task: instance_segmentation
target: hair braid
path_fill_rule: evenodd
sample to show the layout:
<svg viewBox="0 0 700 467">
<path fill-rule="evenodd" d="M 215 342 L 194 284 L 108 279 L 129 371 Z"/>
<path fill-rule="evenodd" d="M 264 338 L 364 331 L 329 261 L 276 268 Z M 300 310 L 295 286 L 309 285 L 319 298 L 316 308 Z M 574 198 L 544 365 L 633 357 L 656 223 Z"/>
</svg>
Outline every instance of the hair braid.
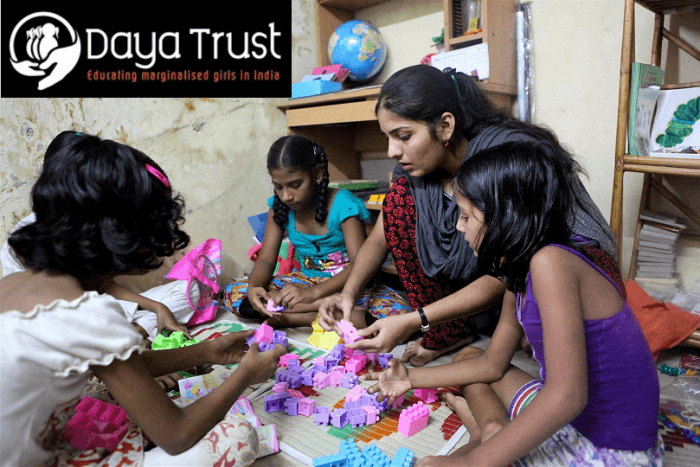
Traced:
<svg viewBox="0 0 700 467">
<path fill-rule="evenodd" d="M 315 157 L 317 164 L 322 170 L 322 177 L 318 184 L 316 192 L 316 203 L 315 218 L 317 222 L 321 223 L 325 222 L 328 212 L 328 186 L 329 182 L 328 161 L 323 147 L 314 142 L 313 147 Z"/>
</svg>

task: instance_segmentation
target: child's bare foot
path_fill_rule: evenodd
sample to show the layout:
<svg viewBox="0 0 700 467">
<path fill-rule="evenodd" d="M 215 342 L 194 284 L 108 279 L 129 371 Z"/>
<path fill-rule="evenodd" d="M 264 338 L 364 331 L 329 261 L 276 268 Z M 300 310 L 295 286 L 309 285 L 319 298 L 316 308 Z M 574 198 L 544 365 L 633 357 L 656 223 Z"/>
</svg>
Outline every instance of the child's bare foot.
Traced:
<svg viewBox="0 0 700 467">
<path fill-rule="evenodd" d="M 434 350 L 426 349 L 421 346 L 421 340 L 410 341 L 406 346 L 402 359 L 404 362 L 408 362 L 415 367 L 420 367 L 446 353 L 450 351 L 464 346 L 469 344 L 474 341 L 474 336 L 470 336 L 446 348 Z"/>
<path fill-rule="evenodd" d="M 473 415 L 465 398 L 461 396 L 458 396 L 450 392 L 446 392 L 441 394 L 442 399 L 452 411 L 456 413 L 469 432 L 471 437 L 480 436 L 480 431 L 477 423 Z"/>
</svg>

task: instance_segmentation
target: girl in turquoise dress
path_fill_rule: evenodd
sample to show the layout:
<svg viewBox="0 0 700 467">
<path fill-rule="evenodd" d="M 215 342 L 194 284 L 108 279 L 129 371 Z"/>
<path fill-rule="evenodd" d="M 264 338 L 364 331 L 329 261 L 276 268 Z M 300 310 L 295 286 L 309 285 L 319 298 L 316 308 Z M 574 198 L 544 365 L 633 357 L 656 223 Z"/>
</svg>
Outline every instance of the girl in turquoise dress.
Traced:
<svg viewBox="0 0 700 467">
<path fill-rule="evenodd" d="M 366 237 L 364 221 L 370 216 L 363 202 L 347 190 L 328 188 L 328 162 L 322 147 L 304 136 L 290 135 L 278 139 L 269 150 L 267 164 L 274 188 L 274 196 L 268 200 L 269 210 L 262 244 L 248 282 L 231 283 L 225 290 L 224 303 L 228 310 L 244 318 L 267 319 L 272 324 L 291 326 L 311 325 L 316 318 L 320 299 L 341 291 L 345 283 L 356 254 Z M 367 286 L 351 319 L 356 327 L 365 327 L 378 318 L 411 311 L 407 302 L 395 291 L 374 281 Z M 294 256 L 301 268 L 288 274 L 273 276 L 285 232 L 294 249 Z M 275 306 L 285 308 L 280 312 L 267 310 L 270 299 Z"/>
</svg>

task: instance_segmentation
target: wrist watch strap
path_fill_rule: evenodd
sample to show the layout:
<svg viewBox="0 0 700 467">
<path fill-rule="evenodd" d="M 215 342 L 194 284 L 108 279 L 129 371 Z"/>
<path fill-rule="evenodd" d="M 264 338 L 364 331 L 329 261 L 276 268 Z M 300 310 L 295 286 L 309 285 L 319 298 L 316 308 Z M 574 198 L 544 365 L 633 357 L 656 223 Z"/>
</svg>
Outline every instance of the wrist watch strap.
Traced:
<svg viewBox="0 0 700 467">
<path fill-rule="evenodd" d="M 417 311 L 421 319 L 421 330 L 422 332 L 426 332 L 429 330 L 430 326 L 425 313 L 422 307 L 417 309 Z"/>
</svg>

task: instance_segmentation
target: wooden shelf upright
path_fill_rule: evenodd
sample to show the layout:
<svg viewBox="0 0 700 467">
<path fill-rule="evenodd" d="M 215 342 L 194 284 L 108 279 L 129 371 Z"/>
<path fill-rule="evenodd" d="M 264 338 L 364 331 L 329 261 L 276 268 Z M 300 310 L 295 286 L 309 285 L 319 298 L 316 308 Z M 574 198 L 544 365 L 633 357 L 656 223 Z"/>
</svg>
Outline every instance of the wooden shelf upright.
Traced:
<svg viewBox="0 0 700 467">
<path fill-rule="evenodd" d="M 617 119 L 615 157 L 615 166 L 610 223 L 619 251 L 619 261 L 622 262 L 623 218 L 623 179 L 626 172 L 644 173 L 644 181 L 639 208 L 639 214 L 650 207 L 652 189 L 672 203 L 692 221 L 700 226 L 700 216 L 696 213 L 681 200 L 664 187 L 662 180 L 663 175 L 674 175 L 694 177 L 700 177 L 700 159 L 683 159 L 642 156 L 634 156 L 626 154 L 630 98 L 630 79 L 632 63 L 635 59 L 635 43 L 634 39 L 635 25 L 635 3 L 654 13 L 655 17 L 651 53 L 651 65 L 661 66 L 661 55 L 663 38 L 700 62 L 700 53 L 698 49 L 664 27 L 664 16 L 671 14 L 681 14 L 698 8 L 698 0 L 625 0 L 619 88 L 619 99 Z M 638 239 L 642 224 L 638 216 L 631 263 L 628 277 L 634 277 L 636 273 Z M 700 84 L 695 82 L 678 85 L 666 85 L 661 88 L 674 88 Z M 700 335 L 700 330 L 693 334 Z"/>
</svg>

